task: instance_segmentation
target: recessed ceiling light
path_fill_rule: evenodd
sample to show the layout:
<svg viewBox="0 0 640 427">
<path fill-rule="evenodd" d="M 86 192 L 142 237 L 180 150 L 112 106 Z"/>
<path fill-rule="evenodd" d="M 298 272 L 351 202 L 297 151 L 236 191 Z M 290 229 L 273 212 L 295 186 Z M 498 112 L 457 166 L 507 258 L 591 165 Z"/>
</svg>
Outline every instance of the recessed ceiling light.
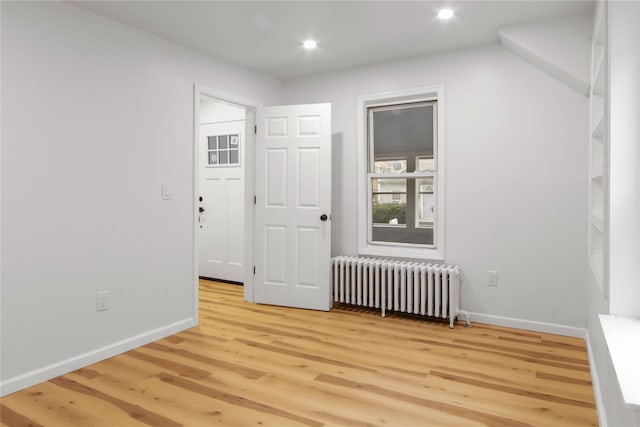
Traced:
<svg viewBox="0 0 640 427">
<path fill-rule="evenodd" d="M 316 48 L 317 46 L 317 42 L 313 40 L 305 40 L 303 43 L 302 47 L 308 50 L 312 50 Z"/>
<path fill-rule="evenodd" d="M 443 20 L 447 20 L 452 18 L 454 16 L 454 12 L 453 10 L 448 8 L 444 8 L 444 9 L 439 10 L 437 15 L 439 19 Z"/>
</svg>

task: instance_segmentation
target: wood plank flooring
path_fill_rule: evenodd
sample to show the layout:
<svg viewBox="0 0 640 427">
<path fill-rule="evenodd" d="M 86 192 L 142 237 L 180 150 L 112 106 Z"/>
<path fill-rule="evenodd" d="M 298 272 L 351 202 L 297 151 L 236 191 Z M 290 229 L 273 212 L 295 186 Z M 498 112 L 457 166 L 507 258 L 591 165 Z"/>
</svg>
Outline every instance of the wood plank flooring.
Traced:
<svg viewBox="0 0 640 427">
<path fill-rule="evenodd" d="M 563 426 L 596 426 L 597 418 L 584 340 L 492 326 L 475 323 L 469 328 L 459 325 L 451 331 L 446 324 L 394 316 L 382 318 L 375 312 L 341 306 L 327 313 L 243 303 L 241 286 L 202 281 L 200 287 L 200 326 L 2 398 L 0 405 L 2 426 L 300 426 Z"/>
</svg>

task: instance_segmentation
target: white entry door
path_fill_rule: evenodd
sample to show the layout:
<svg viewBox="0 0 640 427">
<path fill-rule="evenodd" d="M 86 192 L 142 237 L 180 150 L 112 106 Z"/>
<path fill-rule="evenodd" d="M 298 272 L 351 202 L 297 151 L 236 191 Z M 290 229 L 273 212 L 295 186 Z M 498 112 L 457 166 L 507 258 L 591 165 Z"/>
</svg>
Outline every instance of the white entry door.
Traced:
<svg viewBox="0 0 640 427">
<path fill-rule="evenodd" d="M 255 271 L 254 290 L 254 302 L 320 310 L 330 310 L 331 176 L 331 104 L 312 104 L 258 108 L 256 151 Z"/>
<path fill-rule="evenodd" d="M 199 219 L 199 276 L 239 282 L 244 282 L 244 164 L 245 120 L 231 122 L 200 125 L 199 150 L 200 165 L 199 184 L 200 208 Z"/>
</svg>

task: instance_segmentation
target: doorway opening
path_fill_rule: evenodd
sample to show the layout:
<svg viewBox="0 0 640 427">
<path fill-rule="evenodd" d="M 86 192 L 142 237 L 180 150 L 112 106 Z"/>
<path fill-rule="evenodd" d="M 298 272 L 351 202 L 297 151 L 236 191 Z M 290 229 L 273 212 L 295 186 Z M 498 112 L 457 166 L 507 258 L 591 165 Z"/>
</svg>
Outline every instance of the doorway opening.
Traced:
<svg viewBox="0 0 640 427">
<path fill-rule="evenodd" d="M 208 279 L 244 285 L 244 300 L 253 302 L 253 212 L 255 123 L 257 103 L 195 84 L 194 97 L 194 263 L 194 311 L 197 315 L 199 284 L 199 278 Z"/>
<path fill-rule="evenodd" d="M 244 283 L 244 301 L 328 311 L 331 305 L 330 275 L 331 211 L 331 104 L 282 105 L 265 107 L 256 102 L 219 91 L 196 85 L 194 92 L 194 304 L 194 318 L 198 318 L 199 276 L 240 282 Z"/>
</svg>

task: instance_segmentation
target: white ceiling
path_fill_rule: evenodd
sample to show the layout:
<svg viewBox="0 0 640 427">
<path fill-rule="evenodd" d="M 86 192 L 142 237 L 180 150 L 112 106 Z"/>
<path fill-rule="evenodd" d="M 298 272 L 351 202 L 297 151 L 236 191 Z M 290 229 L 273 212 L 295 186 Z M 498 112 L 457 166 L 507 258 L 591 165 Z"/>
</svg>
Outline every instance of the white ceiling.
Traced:
<svg viewBox="0 0 640 427">
<path fill-rule="evenodd" d="M 446 1 L 161 1 L 72 1 L 74 5 L 197 50 L 216 58 L 248 67 L 284 79 L 320 72 L 358 66 L 400 58 L 460 48 L 499 40 L 497 30 L 502 27 L 557 18 L 593 10 L 593 1 L 568 0 L 556 1 Z M 447 5 L 456 11 L 456 16 L 450 21 L 439 21 L 435 16 L 437 9 Z M 318 40 L 318 49 L 310 52 L 302 50 L 301 43 L 306 37 Z"/>
</svg>

